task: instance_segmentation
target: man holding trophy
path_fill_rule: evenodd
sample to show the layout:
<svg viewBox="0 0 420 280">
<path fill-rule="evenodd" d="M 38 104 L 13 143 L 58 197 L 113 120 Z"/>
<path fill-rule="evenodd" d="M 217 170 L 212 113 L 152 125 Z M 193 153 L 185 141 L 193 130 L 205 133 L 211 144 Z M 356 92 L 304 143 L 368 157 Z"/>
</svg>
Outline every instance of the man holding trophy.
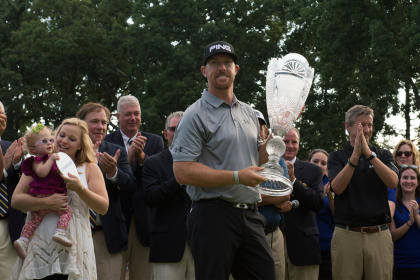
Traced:
<svg viewBox="0 0 420 280">
<path fill-rule="evenodd" d="M 187 192 L 193 201 L 192 208 L 187 220 L 188 240 L 195 263 L 196 279 L 229 279 L 230 272 L 235 279 L 275 279 L 274 263 L 264 234 L 264 220 L 257 208 L 257 203 L 261 201 L 261 195 L 256 186 L 267 179 L 257 172 L 264 170 L 259 166 L 265 152 L 265 144 L 259 142 L 259 124 L 253 109 L 248 105 L 238 100 L 233 92 L 234 80 L 239 68 L 233 46 L 226 42 L 219 41 L 210 44 L 205 48 L 201 72 L 208 82 L 208 89 L 203 91 L 202 97 L 187 109 L 177 128 L 171 150 L 174 162 L 174 173 L 178 182 L 187 186 Z"/>
</svg>

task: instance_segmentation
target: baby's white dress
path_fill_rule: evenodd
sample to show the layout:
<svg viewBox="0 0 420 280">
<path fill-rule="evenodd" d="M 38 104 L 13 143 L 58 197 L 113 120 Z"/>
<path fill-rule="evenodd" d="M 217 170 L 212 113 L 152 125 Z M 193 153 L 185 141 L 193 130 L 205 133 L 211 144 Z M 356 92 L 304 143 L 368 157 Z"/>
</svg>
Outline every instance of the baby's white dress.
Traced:
<svg viewBox="0 0 420 280">
<path fill-rule="evenodd" d="M 64 274 L 68 275 L 68 280 L 97 280 L 96 267 L 92 237 L 89 219 L 89 209 L 85 203 L 75 192 L 68 190 L 68 194 L 70 205 L 73 211 L 68 230 L 68 235 L 72 241 L 73 245 L 68 248 L 62 246 L 53 241 L 52 237 L 56 229 L 58 219 L 58 215 L 53 213 L 46 215 L 40 225 L 36 230 L 29 243 L 27 252 L 27 256 L 23 262 L 19 257 L 15 265 L 11 280 L 18 280 L 40 279 L 53 274 Z M 77 168 L 80 179 L 84 187 L 87 187 L 86 174 L 86 163 Z"/>
</svg>

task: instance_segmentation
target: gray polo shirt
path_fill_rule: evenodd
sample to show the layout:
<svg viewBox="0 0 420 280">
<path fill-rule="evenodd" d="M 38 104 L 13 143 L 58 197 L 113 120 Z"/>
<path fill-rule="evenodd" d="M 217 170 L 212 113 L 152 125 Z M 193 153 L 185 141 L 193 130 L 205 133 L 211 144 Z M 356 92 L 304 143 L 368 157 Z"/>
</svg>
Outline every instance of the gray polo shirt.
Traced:
<svg viewBox="0 0 420 280">
<path fill-rule="evenodd" d="M 201 98 L 194 103 L 187 109 L 178 125 L 171 147 L 171 151 L 174 162 L 196 161 L 218 170 L 239 170 L 251 166 L 258 166 L 258 147 L 257 140 L 259 136 L 259 124 L 254 111 L 250 106 L 234 98 L 231 106 L 215 96 L 204 90 Z M 187 192 L 193 201 L 202 199 L 221 198 L 231 202 L 244 203 L 254 203 L 260 201 L 261 197 L 257 189 L 240 184 L 209 188 L 187 186 Z"/>
</svg>

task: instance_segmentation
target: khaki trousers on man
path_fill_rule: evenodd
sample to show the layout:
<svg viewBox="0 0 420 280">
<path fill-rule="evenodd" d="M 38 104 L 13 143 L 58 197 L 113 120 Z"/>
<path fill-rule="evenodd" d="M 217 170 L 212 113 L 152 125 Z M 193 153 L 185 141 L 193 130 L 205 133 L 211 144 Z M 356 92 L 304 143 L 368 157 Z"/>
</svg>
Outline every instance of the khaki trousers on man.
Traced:
<svg viewBox="0 0 420 280">
<path fill-rule="evenodd" d="M 8 225 L 7 218 L 3 218 L 5 219 L 0 219 L 0 279 L 10 279 L 11 274 L 13 270 L 13 267 L 17 259 L 17 255 L 15 250 L 11 242 L 8 229 Z"/>
<path fill-rule="evenodd" d="M 319 276 L 319 265 L 310 265 L 298 266 L 293 264 L 288 256 L 286 243 L 284 243 L 285 254 L 286 264 L 286 275 L 285 279 L 288 280 L 317 280 Z"/>
<path fill-rule="evenodd" d="M 96 263 L 97 270 L 98 280 L 113 280 L 121 278 L 121 268 L 123 261 L 123 257 L 122 252 L 110 254 L 106 246 L 104 235 L 102 230 L 99 230 L 92 233 Z"/>
<path fill-rule="evenodd" d="M 272 251 L 273 260 L 274 260 L 276 276 L 276 280 L 284 280 L 285 278 L 285 271 L 286 267 L 285 266 L 284 243 L 284 239 L 283 234 L 279 228 L 277 228 L 274 232 L 266 234 L 266 238 L 267 242 Z"/>
<path fill-rule="evenodd" d="M 184 254 L 182 258 L 179 262 L 173 263 L 152 263 L 153 277 L 154 280 L 163 280 L 167 279 L 176 280 L 194 280 L 195 278 L 194 261 L 190 249 L 188 245 L 185 246 Z"/>
<path fill-rule="evenodd" d="M 152 280 L 152 265 L 149 261 L 149 254 L 150 248 L 143 246 L 138 240 L 135 225 L 132 218 L 128 237 L 128 249 L 124 256 L 124 261 L 122 267 L 122 275 L 121 280 L 128 280 L 125 276 L 126 270 L 128 265 L 129 280 Z"/>
<path fill-rule="evenodd" d="M 376 233 L 366 233 L 356 232 L 341 228 L 335 227 L 331 243 L 332 274 L 334 279 L 341 280 L 375 280 L 379 279 L 384 280 L 391 280 L 393 268 L 393 244 L 390 232 L 389 230 L 383 230 Z"/>
</svg>

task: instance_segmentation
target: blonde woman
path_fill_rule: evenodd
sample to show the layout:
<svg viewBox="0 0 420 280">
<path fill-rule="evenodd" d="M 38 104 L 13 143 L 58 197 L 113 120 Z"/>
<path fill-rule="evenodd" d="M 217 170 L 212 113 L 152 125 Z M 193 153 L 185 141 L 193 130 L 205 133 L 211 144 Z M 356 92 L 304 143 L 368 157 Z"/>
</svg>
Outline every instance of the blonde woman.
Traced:
<svg viewBox="0 0 420 280">
<path fill-rule="evenodd" d="M 102 174 L 98 166 L 95 162 L 95 156 L 88 133 L 87 123 L 76 118 L 71 118 L 63 121 L 57 130 L 55 139 L 57 151 L 66 153 L 76 165 L 80 177 L 69 174 L 63 174 L 63 178 L 66 184 L 68 191 L 67 195 L 57 194 L 42 198 L 34 197 L 29 194 L 29 184 L 32 178 L 23 174 L 12 197 L 12 206 L 23 211 L 36 211 L 42 209 L 47 209 L 55 211 L 63 211 L 69 204 L 74 211 L 69 226 L 69 235 L 74 245 L 68 249 L 54 242 L 50 242 L 53 232 L 47 229 L 52 228 L 49 224 L 58 222 L 56 217 L 47 215 L 29 242 L 27 253 L 25 260 L 19 259 L 15 266 L 12 279 L 64 279 L 73 280 L 77 279 L 90 280 L 97 279 L 92 237 L 89 221 L 89 207 L 102 215 L 107 212 L 109 201 Z"/>
<path fill-rule="evenodd" d="M 394 160 L 396 164 L 398 169 L 403 165 L 413 165 L 420 166 L 419 157 L 419 153 L 415 145 L 412 141 L 405 139 L 401 140 L 395 147 L 393 153 Z M 395 206 L 396 192 L 397 188 L 388 188 L 388 202 L 390 209 L 390 211 L 392 214 L 395 210 Z"/>
</svg>

